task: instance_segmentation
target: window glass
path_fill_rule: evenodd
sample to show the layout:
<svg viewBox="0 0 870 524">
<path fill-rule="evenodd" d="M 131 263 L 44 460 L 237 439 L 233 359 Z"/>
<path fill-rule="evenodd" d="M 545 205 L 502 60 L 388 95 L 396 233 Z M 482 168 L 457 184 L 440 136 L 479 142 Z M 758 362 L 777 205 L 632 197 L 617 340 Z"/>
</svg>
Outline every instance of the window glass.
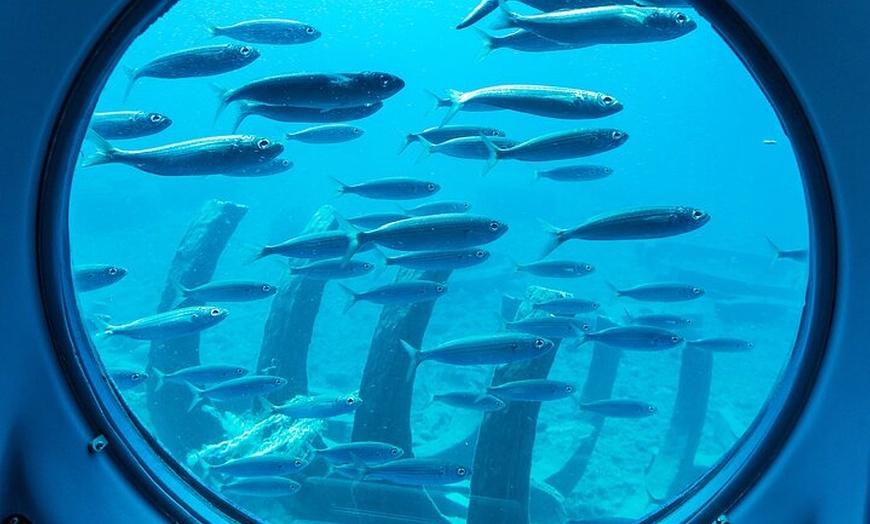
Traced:
<svg viewBox="0 0 870 524">
<path fill-rule="evenodd" d="M 236 505 L 269 522 L 590 522 L 597 518 L 636 519 L 676 495 L 724 456 L 758 416 L 792 351 L 806 296 L 808 234 L 806 200 L 793 150 L 771 105 L 739 59 L 701 16 L 688 6 L 603 6 L 568 0 L 399 2 L 370 0 L 290 2 L 181 0 L 131 44 L 100 95 L 72 182 L 69 238 L 79 310 L 101 364 L 129 410 L 183 466 Z"/>
</svg>

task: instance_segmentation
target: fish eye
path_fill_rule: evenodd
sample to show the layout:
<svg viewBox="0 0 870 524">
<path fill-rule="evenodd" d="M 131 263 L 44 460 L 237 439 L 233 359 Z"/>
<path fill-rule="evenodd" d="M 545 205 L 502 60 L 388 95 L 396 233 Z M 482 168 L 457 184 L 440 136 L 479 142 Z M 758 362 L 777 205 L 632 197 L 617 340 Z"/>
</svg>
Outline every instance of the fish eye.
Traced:
<svg viewBox="0 0 870 524">
<path fill-rule="evenodd" d="M 439 293 L 444 291 L 444 286 L 440 285 L 439 285 L 435 287 L 436 292 L 440 292 Z"/>
<path fill-rule="evenodd" d="M 748 342 L 747 345 L 748 348 L 752 349 L 754 346 L 755 345 L 751 342 Z"/>
<path fill-rule="evenodd" d="M 457 475 L 463 477 L 461 476 L 465 476 L 467 473 L 467 472 L 466 468 L 459 466 L 456 470 Z"/>
<path fill-rule="evenodd" d="M 608 95 L 606 95 L 602 98 L 602 102 L 606 105 L 611 105 L 615 102 L 614 98 Z"/>
<path fill-rule="evenodd" d="M 294 466 L 299 467 L 303 466 L 302 465 L 302 461 L 298 459 L 294 460 Z"/>
<path fill-rule="evenodd" d="M 435 184 L 431 183 L 430 183 L 428 184 L 427 185 L 427 189 L 430 191 L 434 191 L 436 187 L 435 188 Z"/>
<path fill-rule="evenodd" d="M 309 26 L 308 25 L 305 29 L 305 32 L 308 34 L 314 34 L 315 30 L 313 27 Z"/>
<path fill-rule="evenodd" d="M 281 161 L 282 166 L 286 167 L 290 165 L 290 162 L 287 160 L 285 159 Z"/>
<path fill-rule="evenodd" d="M 698 210 L 694 210 L 692 214 L 692 217 L 695 219 L 699 219 L 703 217 L 704 215 L 704 213 L 702 211 Z"/>
<path fill-rule="evenodd" d="M 622 138 L 623 137 L 623 133 L 619 131 L 613 131 L 611 136 L 614 140 L 618 140 Z"/>
<path fill-rule="evenodd" d="M 587 264 L 584 267 L 585 271 L 589 272 L 593 271 L 594 268 L 591 265 Z"/>
<path fill-rule="evenodd" d="M 354 404 L 355 402 L 355 398 L 353 397 L 349 397 L 345 400 L 345 404 L 349 406 Z"/>
<path fill-rule="evenodd" d="M 688 18 L 683 14 L 681 13 L 677 13 L 676 17 L 675 17 L 678 22 L 686 22 Z"/>
<path fill-rule="evenodd" d="M 568 384 L 565 388 L 565 391 L 569 393 L 572 393 L 574 390 L 573 386 L 569 385 Z"/>
<path fill-rule="evenodd" d="M 132 373 L 130 376 L 130 378 L 134 381 L 138 381 L 141 377 L 139 373 Z"/>
<path fill-rule="evenodd" d="M 113 267 L 112 267 L 108 269 L 108 274 L 110 275 L 114 275 L 118 273 L 118 272 L 117 268 Z"/>
<path fill-rule="evenodd" d="M 680 341 L 680 337 L 678 336 L 673 336 L 672 335 L 671 340 L 674 343 L 678 343 Z"/>
<path fill-rule="evenodd" d="M 244 46 L 239 49 L 240 53 L 244 56 L 246 56 L 251 53 L 252 49 L 248 46 Z"/>
<path fill-rule="evenodd" d="M 475 256 L 478 258 L 482 258 L 485 256 L 485 252 L 483 250 L 479 250 L 475 252 Z"/>
<path fill-rule="evenodd" d="M 352 132 L 355 134 L 360 134 L 362 130 L 360 128 L 356 127 L 354 127 Z"/>
<path fill-rule="evenodd" d="M 593 301 L 592 304 L 592 308 L 594 309 L 598 309 L 600 307 L 599 303 Z"/>
<path fill-rule="evenodd" d="M 398 456 L 399 452 L 400 451 L 396 448 L 391 448 L 390 450 L 390 454 L 394 456 Z"/>
<path fill-rule="evenodd" d="M 283 384 L 283 379 L 279 378 L 277 378 L 274 380 L 274 384 L 277 385 L 279 385 Z"/>
<path fill-rule="evenodd" d="M 649 412 L 654 412 L 658 409 L 654 406 L 651 405 L 647 408 Z"/>
<path fill-rule="evenodd" d="M 540 348 L 541 348 L 545 345 L 545 341 L 543 339 L 539 338 L 536 338 L 534 342 L 535 347 Z"/>
<path fill-rule="evenodd" d="M 701 293 L 702 292 L 701 288 L 697 287 L 693 287 L 691 291 L 692 293 L 696 295 Z"/>
<path fill-rule="evenodd" d="M 211 315 L 209 316 L 215 317 L 220 315 L 221 314 L 221 310 L 218 308 L 212 308 L 209 313 Z"/>
<path fill-rule="evenodd" d="M 604 173 L 607 174 L 611 174 L 613 171 L 613 169 L 608 167 L 605 167 L 603 170 Z"/>
<path fill-rule="evenodd" d="M 267 292 L 271 291 L 271 286 L 267 284 L 264 284 L 262 287 L 262 291 Z"/>
<path fill-rule="evenodd" d="M 257 147 L 260 149 L 265 149 L 269 147 L 270 143 L 269 139 L 263 138 L 257 142 Z"/>
<path fill-rule="evenodd" d="M 499 222 L 495 221 L 492 221 L 489 225 L 490 230 L 493 231 L 497 231 L 500 227 L 500 226 Z"/>
<path fill-rule="evenodd" d="M 161 115 L 154 113 L 150 115 L 149 119 L 154 123 L 158 123 L 162 121 L 163 119 L 162 115 Z"/>
<path fill-rule="evenodd" d="M 235 373 L 240 375 L 244 374 L 244 370 L 241 368 L 236 368 L 235 371 Z"/>
</svg>

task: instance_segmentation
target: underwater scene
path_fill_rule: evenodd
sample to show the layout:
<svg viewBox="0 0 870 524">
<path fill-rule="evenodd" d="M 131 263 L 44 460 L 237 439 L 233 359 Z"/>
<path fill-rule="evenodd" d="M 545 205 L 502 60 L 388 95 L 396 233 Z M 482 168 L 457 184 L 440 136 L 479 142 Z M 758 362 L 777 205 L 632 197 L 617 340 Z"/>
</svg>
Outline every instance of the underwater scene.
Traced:
<svg viewBox="0 0 870 524">
<path fill-rule="evenodd" d="M 71 183 L 69 230 L 72 269 L 80 314 L 108 380 L 132 417 L 207 488 L 264 523 L 633 523 L 679 494 L 728 455 L 759 414 L 789 361 L 806 300 L 808 232 L 806 200 L 795 154 L 769 101 L 734 52 L 700 14 L 682 1 L 522 0 L 358 1 L 181 0 L 133 41 L 100 93 Z"/>
</svg>

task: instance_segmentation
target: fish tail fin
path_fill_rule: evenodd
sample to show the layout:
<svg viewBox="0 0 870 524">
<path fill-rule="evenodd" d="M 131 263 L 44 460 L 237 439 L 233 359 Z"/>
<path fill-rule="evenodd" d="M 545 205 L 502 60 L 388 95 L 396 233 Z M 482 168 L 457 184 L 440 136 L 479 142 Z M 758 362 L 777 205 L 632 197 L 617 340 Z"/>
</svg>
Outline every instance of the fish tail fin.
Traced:
<svg viewBox="0 0 870 524">
<path fill-rule="evenodd" d="M 433 144 L 432 142 L 421 136 L 417 137 L 417 141 L 423 145 L 423 148 L 415 163 L 418 164 L 422 162 L 431 156 L 434 151 L 436 144 Z"/>
<path fill-rule="evenodd" d="M 135 69 L 128 66 L 122 66 L 122 70 L 123 70 L 127 78 L 127 82 L 123 98 L 123 102 L 127 100 L 132 89 L 135 83 L 138 78 L 138 71 Z"/>
<path fill-rule="evenodd" d="M 610 302 L 611 303 L 621 296 L 623 295 L 622 291 L 617 288 L 611 281 L 605 280 L 604 282 L 607 287 L 612 291 L 613 295 Z"/>
<path fill-rule="evenodd" d="M 252 254 L 243 261 L 243 265 L 248 265 L 259 260 L 263 258 L 268 254 L 265 246 L 257 246 L 252 244 L 245 243 L 241 244 L 241 246 Z"/>
<path fill-rule="evenodd" d="M 193 397 L 187 409 L 187 413 L 191 411 L 203 402 L 204 398 L 202 394 L 204 390 L 200 389 L 193 385 L 188 383 L 187 385 Z"/>
<path fill-rule="evenodd" d="M 93 319 L 95 324 L 100 330 L 92 336 L 97 340 L 106 338 L 114 334 L 114 327 L 110 323 L 110 317 L 106 315 L 94 315 Z"/>
<path fill-rule="evenodd" d="M 251 104 L 247 103 L 241 103 L 239 106 L 239 113 L 237 116 L 233 126 L 233 133 L 236 133 L 243 121 L 247 119 L 247 117 L 253 114 L 251 110 Z"/>
<path fill-rule="evenodd" d="M 434 99 L 435 103 L 434 107 L 428 112 L 431 113 L 438 109 L 442 107 L 451 107 L 453 102 L 448 98 L 446 99 L 441 97 L 435 93 L 427 89 L 423 91 Z"/>
<path fill-rule="evenodd" d="M 92 155 L 85 159 L 81 165 L 83 167 L 87 167 L 115 162 L 115 156 L 117 149 L 113 147 L 111 143 L 95 132 L 91 131 L 88 131 L 86 137 L 95 144 L 97 151 Z"/>
<path fill-rule="evenodd" d="M 398 150 L 397 155 L 399 155 L 404 152 L 405 149 L 419 138 L 414 133 L 397 130 L 402 140 L 402 144 Z"/>
<path fill-rule="evenodd" d="M 336 178 L 331 176 L 329 176 L 330 179 L 338 185 L 337 192 L 337 196 L 341 196 L 347 193 L 348 185 L 344 183 Z"/>
<path fill-rule="evenodd" d="M 165 373 L 155 367 L 152 367 L 152 371 L 156 377 L 156 383 L 154 391 L 159 391 L 163 386 L 165 382 Z"/>
<path fill-rule="evenodd" d="M 508 8 L 505 0 L 498 0 L 498 8 L 499 6 L 498 17 L 491 27 L 498 30 L 516 27 L 516 19 L 517 15 Z"/>
<path fill-rule="evenodd" d="M 631 324 L 634 322 L 634 318 L 627 309 L 623 308 L 624 316 L 626 323 Z"/>
<path fill-rule="evenodd" d="M 782 250 L 778 245 L 774 243 L 770 237 L 764 236 L 769 246 L 775 255 L 774 261 L 782 257 Z"/>
<path fill-rule="evenodd" d="M 375 280 L 379 278 L 383 273 L 391 264 L 391 259 L 379 249 L 373 249 L 372 251 L 377 260 L 375 264 L 375 268 L 373 272 L 372 279 Z"/>
<path fill-rule="evenodd" d="M 406 378 L 407 382 L 412 382 L 417 368 L 421 362 L 421 350 L 413 346 L 404 340 L 400 340 L 400 344 L 407 353 L 410 360 Z"/>
<path fill-rule="evenodd" d="M 202 15 L 197 13 L 193 15 L 203 26 L 208 33 L 213 37 L 219 36 L 219 32 L 217 26 L 211 22 Z"/>
<path fill-rule="evenodd" d="M 532 185 L 539 181 L 542 178 L 540 170 L 535 170 L 534 173 L 534 178 L 531 180 L 530 185 Z"/>
<path fill-rule="evenodd" d="M 495 40 L 491 35 L 473 26 L 472 29 L 482 40 L 482 46 L 477 58 L 478 62 L 482 61 L 492 53 L 492 51 L 496 49 Z"/>
<path fill-rule="evenodd" d="M 457 113 L 461 110 L 464 104 L 458 100 L 464 94 L 460 91 L 451 89 L 449 92 L 449 111 L 442 120 L 440 127 L 447 125 Z"/>
<path fill-rule="evenodd" d="M 216 83 L 211 84 L 212 89 L 215 93 L 219 101 L 219 104 L 213 119 L 213 124 L 215 124 L 229 103 L 227 99 L 229 94 L 231 90 L 220 85 Z"/>
<path fill-rule="evenodd" d="M 551 253 L 564 242 L 564 235 L 567 230 L 556 227 L 539 218 L 538 220 L 544 230 L 548 235 L 548 239 L 543 248 L 539 258 L 543 259 Z"/>
<path fill-rule="evenodd" d="M 359 295 L 347 286 L 341 283 L 337 283 L 340 288 L 348 295 L 348 300 L 343 310 L 343 313 L 347 313 L 359 300 Z"/>
<path fill-rule="evenodd" d="M 500 158 L 500 153 L 502 150 L 487 136 L 481 134 L 481 139 L 489 154 L 487 161 L 482 173 L 482 176 L 486 176 L 496 165 Z"/>
</svg>

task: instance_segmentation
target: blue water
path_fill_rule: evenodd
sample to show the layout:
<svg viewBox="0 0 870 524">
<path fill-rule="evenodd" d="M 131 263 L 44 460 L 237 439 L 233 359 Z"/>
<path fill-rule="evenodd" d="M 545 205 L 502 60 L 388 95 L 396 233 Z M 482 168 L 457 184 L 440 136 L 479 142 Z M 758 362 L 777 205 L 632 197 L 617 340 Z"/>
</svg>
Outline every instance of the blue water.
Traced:
<svg viewBox="0 0 870 524">
<path fill-rule="evenodd" d="M 230 39 L 210 37 L 202 19 L 221 26 L 253 18 L 290 18 L 314 24 L 325 36 L 300 46 L 255 45 L 263 55 L 249 67 L 214 77 L 172 80 L 141 78 L 125 102 L 126 75 L 117 68 L 100 96 L 97 111 L 145 109 L 171 116 L 173 125 L 158 135 L 117 143 L 118 148 L 134 149 L 231 132 L 236 109 L 231 107 L 213 124 L 218 102 L 213 86 L 234 87 L 270 75 L 301 71 L 346 72 L 380 69 L 403 78 L 407 87 L 384 103 L 384 109 L 357 124 L 366 130 L 362 139 L 328 146 L 287 142 L 284 156 L 296 164 L 291 171 L 273 177 L 242 179 L 217 176 L 162 178 L 120 164 L 76 169 L 69 221 L 73 264 L 116 263 L 131 271 L 118 285 L 81 296 L 82 315 L 105 314 L 122 323 L 154 313 L 179 239 L 205 202 L 214 198 L 242 204 L 250 208 L 221 258 L 213 280 L 249 279 L 280 283 L 285 267 L 268 259 L 245 265 L 253 246 L 276 243 L 300 233 L 314 212 L 329 203 L 346 216 L 397 210 L 396 204 L 349 195 L 338 198 L 333 177 L 350 184 L 387 176 L 412 176 L 437 181 L 443 188 L 433 200 L 466 200 L 475 212 L 507 222 L 510 232 L 487 248 L 494 254 L 485 265 L 452 274 L 449 292 L 436 303 L 423 346 L 430 347 L 455 338 L 496 331 L 502 293 L 521 297 L 528 286 L 541 285 L 600 300 L 607 315 L 621 322 L 623 308 L 696 315 L 704 322 L 692 335 L 753 337 L 756 348 L 751 354 L 716 355 L 707 421 L 694 463 L 707 468 L 734 444 L 761 408 L 790 353 L 803 305 L 807 274 L 802 264 L 774 260 L 764 236 L 789 249 L 808 247 L 805 199 L 793 152 L 769 102 L 725 42 L 691 9 L 699 29 L 675 41 L 544 53 L 523 53 L 503 48 L 479 60 L 480 40 L 473 31 L 452 29 L 474 5 L 475 1 L 311 1 L 305 2 L 183 1 L 134 41 L 119 64 L 136 68 L 165 53 Z M 586 121 L 559 120 L 506 111 L 458 114 L 451 123 L 494 126 L 520 140 L 571 128 L 603 126 L 627 130 L 631 139 L 617 150 L 574 162 L 536 164 L 502 160 L 487 177 L 482 177 L 485 162 L 434 155 L 417 163 L 418 143 L 397 157 L 403 133 L 437 125 L 443 116 L 425 90 L 441 94 L 450 88 L 464 91 L 504 83 L 544 84 L 595 90 L 616 96 L 626 109 L 605 119 Z M 679 352 L 624 354 L 613 396 L 642 398 L 659 406 L 658 415 L 642 420 L 607 420 L 582 480 L 561 502 L 568 517 L 639 516 L 656 507 L 646 499 L 648 465 L 666 438 L 679 375 Z M 515 274 L 510 261 L 534 261 L 546 239 L 538 220 L 568 228 L 600 213 L 653 205 L 693 205 L 713 215 L 709 225 L 689 234 L 661 241 L 567 242 L 555 255 L 592 263 L 597 271 L 588 278 L 564 281 Z M 381 307 L 362 302 L 343 315 L 344 294 L 330 282 L 315 326 L 308 367 L 311 390 L 350 392 L 357 387 Z M 470 380 L 488 381 L 492 367 L 468 370 L 427 362 L 417 374 L 411 417 L 415 446 L 436 450 L 473 429 L 480 417 L 427 402 L 427 392 L 467 388 Z M 269 301 L 230 304 L 231 317 L 201 337 L 202 362 L 234 363 L 254 370 Z M 540 414 L 531 477 L 546 479 L 589 432 L 589 423 L 569 400 L 544 404 Z M 605 281 L 623 288 L 656 280 L 704 279 L 704 274 L 758 286 L 737 296 L 713 296 L 672 306 L 614 301 Z M 533 180 L 535 169 L 582 162 L 609 165 L 615 172 L 606 179 L 577 185 Z M 139 342 L 98 341 L 97 350 L 108 367 L 146 367 L 148 346 Z M 582 385 L 589 365 L 589 350 L 566 341 L 549 377 Z M 306 125 L 277 123 L 254 116 L 245 121 L 239 131 L 279 138 Z M 278 522 L 291 522 L 281 504 L 240 498 L 237 502 Z M 143 389 L 124 392 L 134 413 L 148 423 Z M 391 282 L 395 269 L 375 280 L 364 278 L 346 282 L 357 291 Z M 234 415 L 227 437 L 246 423 Z M 770 318 L 761 313 L 769 303 L 779 308 Z M 492 15 L 476 25 L 489 31 Z"/>
</svg>

